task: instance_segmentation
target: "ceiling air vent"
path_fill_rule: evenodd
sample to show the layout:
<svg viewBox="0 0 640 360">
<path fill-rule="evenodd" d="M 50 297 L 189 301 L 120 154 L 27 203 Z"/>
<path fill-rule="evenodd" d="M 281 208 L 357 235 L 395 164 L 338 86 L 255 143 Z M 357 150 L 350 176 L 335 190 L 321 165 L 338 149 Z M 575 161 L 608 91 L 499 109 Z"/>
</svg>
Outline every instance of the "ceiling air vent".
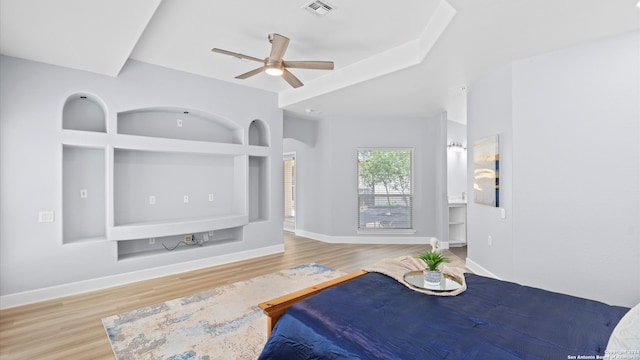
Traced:
<svg viewBox="0 0 640 360">
<path fill-rule="evenodd" d="M 305 5 L 304 8 L 308 10 L 318 16 L 323 16 L 334 9 L 333 5 L 331 5 L 323 1 L 317 0 L 315 0 Z"/>
</svg>

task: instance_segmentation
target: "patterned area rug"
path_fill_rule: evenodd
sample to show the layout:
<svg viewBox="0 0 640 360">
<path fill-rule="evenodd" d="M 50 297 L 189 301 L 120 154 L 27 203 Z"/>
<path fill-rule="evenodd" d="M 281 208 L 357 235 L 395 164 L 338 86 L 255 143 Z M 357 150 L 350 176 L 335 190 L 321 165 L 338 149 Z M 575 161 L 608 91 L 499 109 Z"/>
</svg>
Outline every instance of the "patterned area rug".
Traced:
<svg viewBox="0 0 640 360">
<path fill-rule="evenodd" d="M 176 360 L 180 359 L 199 360 L 228 359 L 256 359 L 266 342 L 266 318 L 257 306 L 258 303 L 332 279 L 344 274 L 330 268 L 312 263 L 220 287 L 204 292 L 102 319 L 106 331 L 117 359 L 165 359 Z"/>
</svg>

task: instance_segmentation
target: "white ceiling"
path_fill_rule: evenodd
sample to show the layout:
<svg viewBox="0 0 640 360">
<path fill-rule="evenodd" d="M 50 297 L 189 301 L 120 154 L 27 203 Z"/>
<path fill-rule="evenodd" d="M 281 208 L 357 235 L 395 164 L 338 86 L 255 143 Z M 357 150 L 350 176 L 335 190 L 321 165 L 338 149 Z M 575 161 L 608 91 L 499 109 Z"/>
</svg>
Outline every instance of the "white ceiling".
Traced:
<svg viewBox="0 0 640 360">
<path fill-rule="evenodd" d="M 232 1 L 198 0 L 113 0 L 106 1 L 73 0 L 0 0 L 0 53 L 12 56 L 116 77 L 129 58 L 148 63 L 279 93 L 279 103 L 284 110 L 300 116 L 313 118 L 391 116 L 424 116 L 447 110 L 451 120 L 465 122 L 466 90 L 472 91 L 474 82 L 487 73 L 508 62 L 614 34 L 640 29 L 640 8 L 636 6 L 638 0 L 405 0 L 398 2 L 375 0 L 327 0 L 335 9 L 321 18 L 302 8 L 309 0 L 238 0 Z M 261 64 L 211 52 L 211 48 L 216 47 L 260 58 L 267 57 L 271 48 L 266 35 L 274 32 L 289 37 L 291 41 L 284 60 L 331 60 L 335 62 L 335 71 L 291 69 L 306 85 L 293 90 L 283 79 L 262 74 L 243 80 L 237 80 L 233 77 L 256 68 Z"/>
</svg>

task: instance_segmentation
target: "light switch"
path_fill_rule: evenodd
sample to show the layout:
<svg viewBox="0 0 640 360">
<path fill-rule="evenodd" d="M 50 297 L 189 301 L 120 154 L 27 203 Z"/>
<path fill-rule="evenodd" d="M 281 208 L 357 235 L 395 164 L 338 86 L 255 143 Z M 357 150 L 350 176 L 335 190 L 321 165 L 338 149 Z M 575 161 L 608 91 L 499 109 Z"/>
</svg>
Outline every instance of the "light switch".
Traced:
<svg viewBox="0 0 640 360">
<path fill-rule="evenodd" d="M 505 219 L 506 217 L 506 209 L 504 208 L 500 208 L 500 215 L 501 219 Z"/>
</svg>

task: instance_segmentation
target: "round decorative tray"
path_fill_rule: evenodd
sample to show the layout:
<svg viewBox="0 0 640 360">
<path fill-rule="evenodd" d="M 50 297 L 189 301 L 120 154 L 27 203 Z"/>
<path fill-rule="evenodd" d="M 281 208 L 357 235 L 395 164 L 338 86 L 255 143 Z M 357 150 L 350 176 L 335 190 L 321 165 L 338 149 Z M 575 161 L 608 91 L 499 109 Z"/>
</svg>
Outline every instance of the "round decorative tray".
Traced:
<svg viewBox="0 0 640 360">
<path fill-rule="evenodd" d="M 416 288 L 428 290 L 436 292 L 448 292 L 456 290 L 462 287 L 462 283 L 460 279 L 447 274 L 442 273 L 442 279 L 439 285 L 435 286 L 429 285 L 426 284 L 423 275 L 423 271 L 412 271 L 405 274 L 403 278 L 407 283 Z"/>
</svg>

